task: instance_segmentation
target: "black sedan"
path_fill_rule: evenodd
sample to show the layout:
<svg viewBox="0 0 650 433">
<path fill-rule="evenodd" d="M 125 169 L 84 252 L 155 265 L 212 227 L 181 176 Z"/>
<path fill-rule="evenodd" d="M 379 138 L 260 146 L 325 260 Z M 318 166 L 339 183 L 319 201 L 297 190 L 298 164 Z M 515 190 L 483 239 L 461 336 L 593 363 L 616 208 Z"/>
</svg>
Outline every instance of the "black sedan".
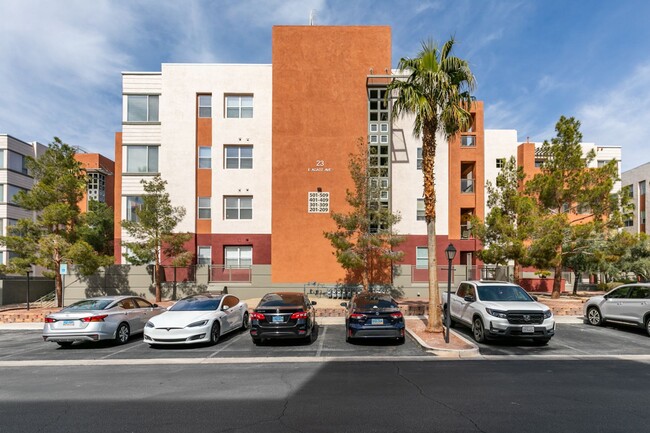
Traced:
<svg viewBox="0 0 650 433">
<path fill-rule="evenodd" d="M 404 342 L 405 336 L 405 325 L 403 315 L 399 309 L 397 303 L 388 294 L 380 294 L 368 292 L 364 292 L 354 296 L 349 304 L 345 303 L 341 303 L 342 306 L 347 307 L 346 316 L 346 341 L 350 342 L 354 339 L 389 338 L 395 338 L 400 345 Z"/>
<path fill-rule="evenodd" d="M 317 305 L 315 301 L 310 301 L 306 294 L 298 292 L 276 292 L 266 294 L 250 316 L 251 325 L 250 332 L 253 342 L 257 345 L 268 339 L 303 339 L 310 342 L 315 338 L 316 320 L 313 305 Z"/>
</svg>

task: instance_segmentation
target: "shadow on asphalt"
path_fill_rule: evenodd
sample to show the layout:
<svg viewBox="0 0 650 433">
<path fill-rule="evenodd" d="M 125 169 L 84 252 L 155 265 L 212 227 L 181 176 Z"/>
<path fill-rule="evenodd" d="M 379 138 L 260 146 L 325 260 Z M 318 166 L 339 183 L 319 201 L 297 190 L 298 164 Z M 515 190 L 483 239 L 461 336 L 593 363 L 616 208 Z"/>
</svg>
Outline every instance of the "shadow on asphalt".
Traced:
<svg viewBox="0 0 650 433">
<path fill-rule="evenodd" d="M 131 335 L 128 341 L 121 345 L 113 340 L 101 340 L 97 342 L 84 341 L 82 342 L 75 342 L 70 346 L 67 347 L 59 346 L 55 343 L 49 343 L 56 346 L 58 346 L 56 350 L 66 351 L 77 350 L 81 350 L 102 349 L 121 346 L 128 346 L 138 342 L 142 341 L 142 333 L 139 334 Z"/>
</svg>

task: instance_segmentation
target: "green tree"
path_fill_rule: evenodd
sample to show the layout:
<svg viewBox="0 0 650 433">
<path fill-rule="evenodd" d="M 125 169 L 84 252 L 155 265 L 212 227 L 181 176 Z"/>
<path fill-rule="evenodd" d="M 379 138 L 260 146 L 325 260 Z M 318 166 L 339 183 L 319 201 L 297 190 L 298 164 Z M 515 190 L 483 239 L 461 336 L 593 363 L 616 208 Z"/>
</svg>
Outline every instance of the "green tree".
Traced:
<svg viewBox="0 0 650 433">
<path fill-rule="evenodd" d="M 156 302 L 161 301 L 162 283 L 161 253 L 167 248 L 178 248 L 179 244 L 184 244 L 189 238 L 187 233 L 174 233 L 175 228 L 184 217 L 186 212 L 184 207 L 180 206 L 176 207 L 172 206 L 169 195 L 166 191 L 166 182 L 159 175 L 149 181 L 141 180 L 144 190 L 141 205 L 136 208 L 134 212 L 136 217 L 134 221 L 122 220 L 122 226 L 127 234 L 128 240 L 121 242 L 127 249 L 125 256 L 130 263 L 138 265 L 154 263 L 154 281 Z"/>
<path fill-rule="evenodd" d="M 522 166 L 518 166 L 515 158 L 511 157 L 497 176 L 495 185 L 488 181 L 486 185 L 488 198 L 487 205 L 490 210 L 482 223 L 476 216 L 472 220 L 472 234 L 483 244 L 483 248 L 476 254 L 484 263 L 507 265 L 510 260 L 514 261 L 514 279 L 517 283 L 520 278 L 520 266 L 529 264 L 528 255 L 528 245 L 532 229 L 535 225 L 536 217 L 534 200 L 520 189 L 525 177 Z"/>
<path fill-rule="evenodd" d="M 82 224 L 82 218 L 78 203 L 83 198 L 87 183 L 85 171 L 75 157 L 75 150 L 56 136 L 43 155 L 36 159 L 31 157 L 26 157 L 26 165 L 34 180 L 34 185 L 31 190 L 18 192 L 13 199 L 14 203 L 23 208 L 37 212 L 35 219 L 20 219 L 16 225 L 9 228 L 7 236 L 0 237 L 0 243 L 18 255 L 2 271 L 13 273 L 23 273 L 34 265 L 45 267 L 44 275 L 54 278 L 58 306 L 62 307 L 62 280 L 59 266 L 64 263 L 75 264 L 82 275 L 89 275 L 95 272 L 99 266 L 110 263 L 111 258 L 100 255 L 89 243 L 79 237 L 79 230 Z"/>
<path fill-rule="evenodd" d="M 572 117 L 561 116 L 555 127 L 557 135 L 550 142 L 544 141 L 540 152 L 544 160 L 541 166 L 541 172 L 535 175 L 526 185 L 526 191 L 536 198 L 538 210 L 541 220 L 536 226 L 530 251 L 535 266 L 541 269 L 553 268 L 555 272 L 552 297 L 556 298 L 560 296 L 561 281 L 564 253 L 563 246 L 576 238 L 576 226 L 586 223 L 593 224 L 594 232 L 601 232 L 621 225 L 621 195 L 611 193 L 618 174 L 617 163 L 613 160 L 601 167 L 589 168 L 596 155 L 593 150 L 584 155 L 581 147 L 582 135 L 579 130 L 580 122 Z"/>
<path fill-rule="evenodd" d="M 392 228 L 400 221 L 400 216 L 379 205 L 378 201 L 380 190 L 378 182 L 373 182 L 368 173 L 368 146 L 360 138 L 358 152 L 350 154 L 349 169 L 354 185 L 354 190 L 346 190 L 346 200 L 351 210 L 347 213 L 332 212 L 331 216 L 337 226 L 336 231 L 324 232 L 324 236 L 332 243 L 337 260 L 348 273 L 348 282 L 361 283 L 365 292 L 371 283 L 387 282 L 392 276 L 392 265 L 402 260 L 403 252 L 394 250 L 405 238 L 396 234 Z"/>
<path fill-rule="evenodd" d="M 79 227 L 79 236 L 94 248 L 99 253 L 106 256 L 113 256 L 114 222 L 114 216 L 113 209 L 105 203 L 93 200 L 89 200 L 88 211 L 82 215 L 82 220 L 83 224 Z"/>
<path fill-rule="evenodd" d="M 395 118 L 407 113 L 415 116 L 413 133 L 417 137 L 422 137 L 422 162 L 425 215 L 427 230 L 429 297 L 429 318 L 427 332 L 442 332 L 440 300 L 438 292 L 437 264 L 436 255 L 437 248 L 435 224 L 436 220 L 436 195 L 434 183 L 435 159 L 437 144 L 436 134 L 441 133 L 448 139 L 463 129 L 467 129 L 471 123 L 470 109 L 472 100 L 471 93 L 475 86 L 475 80 L 467 61 L 451 55 L 455 40 L 452 38 L 440 48 L 432 41 L 424 42 L 421 50 L 415 58 L 401 58 L 398 68 L 408 75 L 405 79 L 394 79 L 388 87 L 390 94 L 397 92 L 394 106 Z"/>
</svg>

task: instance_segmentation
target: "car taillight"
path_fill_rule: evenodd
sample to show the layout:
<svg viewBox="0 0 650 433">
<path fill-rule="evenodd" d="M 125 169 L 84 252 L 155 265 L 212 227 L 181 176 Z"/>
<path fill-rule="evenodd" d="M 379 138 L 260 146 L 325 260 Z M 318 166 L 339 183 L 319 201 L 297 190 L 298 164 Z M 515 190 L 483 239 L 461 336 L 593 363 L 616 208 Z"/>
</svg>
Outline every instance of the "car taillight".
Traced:
<svg viewBox="0 0 650 433">
<path fill-rule="evenodd" d="M 250 314 L 250 319 L 253 320 L 264 320 L 265 318 L 264 314 L 255 312 L 254 312 Z"/>
<path fill-rule="evenodd" d="M 45 317 L 44 319 L 44 323 L 52 323 L 56 322 L 56 320 L 52 318 L 48 317 Z"/>
<path fill-rule="evenodd" d="M 366 318 L 366 315 L 357 313 L 354 313 L 350 315 L 350 318 L 353 319 L 362 320 Z"/>
<path fill-rule="evenodd" d="M 85 323 L 92 322 L 103 322 L 107 315 L 100 315 L 98 316 L 94 316 L 86 317 L 79 319 L 83 322 L 87 322 Z"/>
<path fill-rule="evenodd" d="M 394 319 L 398 319 L 403 318 L 403 314 L 400 312 L 394 312 L 396 313 L 391 313 L 390 317 Z"/>
<path fill-rule="evenodd" d="M 308 315 L 308 313 L 306 312 L 296 312 L 291 315 L 290 320 L 297 319 L 307 319 Z"/>
</svg>

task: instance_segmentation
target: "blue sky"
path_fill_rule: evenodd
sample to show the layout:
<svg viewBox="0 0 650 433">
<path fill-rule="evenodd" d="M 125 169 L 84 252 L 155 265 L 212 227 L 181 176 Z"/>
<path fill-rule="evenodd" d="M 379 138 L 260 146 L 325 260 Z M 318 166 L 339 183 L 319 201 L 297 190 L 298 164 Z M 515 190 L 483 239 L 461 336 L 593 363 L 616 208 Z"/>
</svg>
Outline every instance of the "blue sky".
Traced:
<svg viewBox="0 0 650 433">
<path fill-rule="evenodd" d="M 273 25 L 307 25 L 310 11 L 316 10 L 315 25 L 388 25 L 392 27 L 394 67 L 401 57 L 415 55 L 423 39 L 443 41 L 453 34 L 458 42 L 455 54 L 468 60 L 478 80 L 477 98 L 485 102 L 485 128 L 517 129 L 520 140 L 542 141 L 554 136 L 554 125 L 560 115 L 575 116 L 581 121 L 584 140 L 602 145 L 622 146 L 624 171 L 650 160 L 650 68 L 650 1 L 546 0 L 449 0 L 431 1 L 303 0 L 171 1 L 163 0 L 69 1 L 3 0 L 0 4 L 0 131 L 24 140 L 49 143 L 55 135 L 69 143 L 113 157 L 114 132 L 121 129 L 121 71 L 159 71 L 161 62 L 271 63 L 271 29 Z"/>
</svg>

